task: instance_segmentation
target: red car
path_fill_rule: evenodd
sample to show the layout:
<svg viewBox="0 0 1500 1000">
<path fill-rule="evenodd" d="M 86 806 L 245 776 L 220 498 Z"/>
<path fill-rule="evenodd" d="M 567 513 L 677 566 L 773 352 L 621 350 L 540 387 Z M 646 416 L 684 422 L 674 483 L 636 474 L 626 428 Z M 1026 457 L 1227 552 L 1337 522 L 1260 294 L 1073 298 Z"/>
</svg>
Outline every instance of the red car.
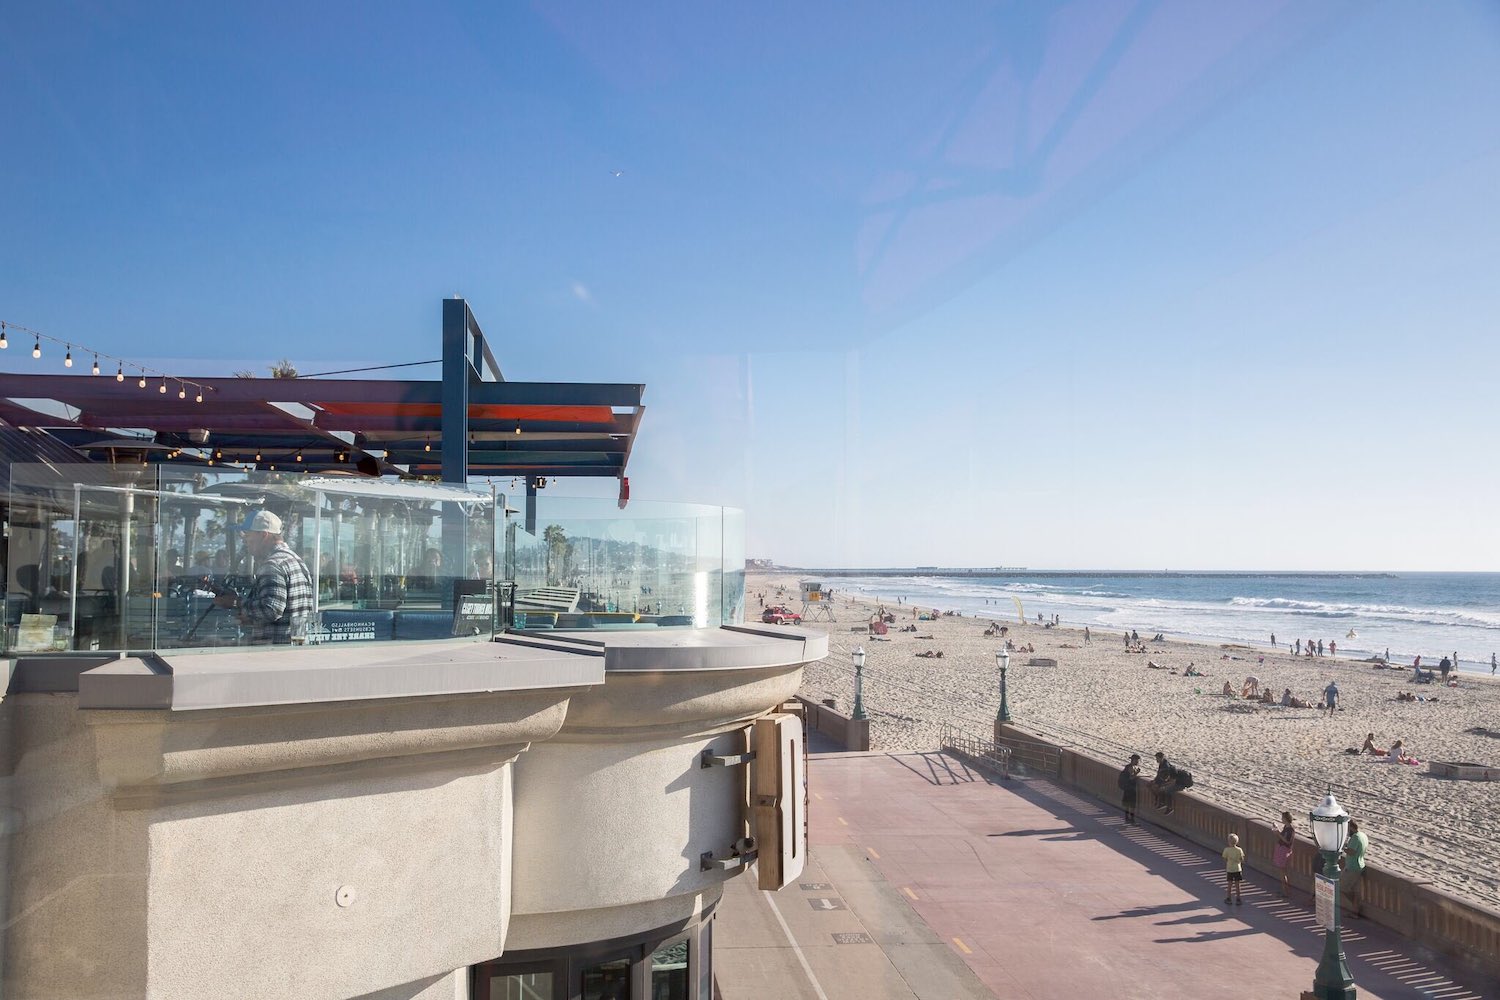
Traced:
<svg viewBox="0 0 1500 1000">
<path fill-rule="evenodd" d="M 802 620 L 801 615 L 783 606 L 773 606 L 765 609 L 762 614 L 762 622 L 774 624 L 800 624 Z"/>
</svg>

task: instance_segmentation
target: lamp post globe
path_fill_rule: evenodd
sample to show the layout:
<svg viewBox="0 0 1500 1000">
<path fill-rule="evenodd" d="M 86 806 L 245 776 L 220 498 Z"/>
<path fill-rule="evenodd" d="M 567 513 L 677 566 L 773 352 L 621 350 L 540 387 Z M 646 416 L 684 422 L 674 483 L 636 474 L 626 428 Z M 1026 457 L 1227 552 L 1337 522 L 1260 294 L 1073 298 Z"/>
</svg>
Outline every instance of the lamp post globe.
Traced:
<svg viewBox="0 0 1500 1000">
<path fill-rule="evenodd" d="M 1342 945 L 1340 904 L 1338 896 L 1338 858 L 1347 838 L 1349 816 L 1337 802 L 1330 788 L 1325 798 L 1309 815 L 1313 836 L 1324 861 L 1323 877 L 1332 882 L 1332 907 L 1326 930 L 1323 954 L 1315 974 L 1313 994 L 1321 1000 L 1354 1000 L 1357 994 Z"/>
<path fill-rule="evenodd" d="M 996 658 L 1000 679 L 1000 702 L 996 719 L 997 723 L 1011 723 L 1012 717 L 1008 706 L 1007 693 L 1007 673 L 1010 656 L 1006 649 L 1002 648 L 996 652 Z"/>
<path fill-rule="evenodd" d="M 867 719 L 862 696 L 862 675 L 866 654 L 861 645 L 853 651 L 851 656 L 855 670 L 855 691 L 854 706 L 852 716 L 853 720 L 862 720 Z"/>
</svg>

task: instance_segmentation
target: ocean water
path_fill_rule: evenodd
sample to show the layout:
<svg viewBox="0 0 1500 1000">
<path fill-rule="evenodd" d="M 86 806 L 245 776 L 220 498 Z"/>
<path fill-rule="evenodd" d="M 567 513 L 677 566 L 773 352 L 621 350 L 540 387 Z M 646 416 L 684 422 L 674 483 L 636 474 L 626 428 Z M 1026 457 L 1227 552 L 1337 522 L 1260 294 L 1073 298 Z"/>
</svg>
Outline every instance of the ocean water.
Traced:
<svg viewBox="0 0 1500 1000">
<path fill-rule="evenodd" d="M 1410 573 L 1367 575 L 1183 574 L 1166 576 L 1100 575 L 1094 576 L 854 576 L 825 578 L 824 587 L 845 588 L 895 604 L 898 596 L 910 604 L 1011 621 L 1016 621 L 1018 600 L 1026 617 L 1059 615 L 1065 624 L 1115 631 L 1134 630 L 1142 634 L 1267 646 L 1273 632 L 1282 649 L 1297 639 L 1337 641 L 1338 655 L 1361 658 L 1388 653 L 1395 663 L 1409 664 L 1418 653 L 1427 667 L 1458 651 L 1462 671 L 1489 674 L 1491 654 L 1500 651 L 1500 573 Z"/>
</svg>

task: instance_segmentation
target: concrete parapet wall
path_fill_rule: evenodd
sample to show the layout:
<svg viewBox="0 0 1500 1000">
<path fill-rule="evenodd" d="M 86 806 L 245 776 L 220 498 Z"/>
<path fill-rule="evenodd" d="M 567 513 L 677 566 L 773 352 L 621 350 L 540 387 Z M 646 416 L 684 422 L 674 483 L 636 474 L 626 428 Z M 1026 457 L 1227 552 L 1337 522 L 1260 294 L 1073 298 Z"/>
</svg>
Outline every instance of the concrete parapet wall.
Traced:
<svg viewBox="0 0 1500 1000">
<path fill-rule="evenodd" d="M 1361 914 L 1453 960 L 1473 966 L 1486 976 L 1500 977 L 1500 911 L 1464 900 L 1423 880 L 1369 866 L 1361 884 Z M 1273 818 L 1246 817 L 1186 791 L 1174 796 L 1174 813 L 1165 815 L 1149 810 L 1150 794 L 1147 780 L 1141 779 L 1138 799 L 1147 810 L 1144 815 L 1152 822 L 1212 851 L 1222 850 L 1230 833 L 1237 833 L 1246 852 L 1246 867 L 1277 881 L 1281 875 L 1271 862 L 1278 829 Z M 1058 746 L 1034 734 L 1009 726 L 996 726 L 997 736 L 1007 743 L 1050 747 L 1058 754 L 1057 777 L 1063 784 L 1117 808 L 1121 797 L 1116 781 L 1122 762 L 1103 762 L 1075 749 Z M 1292 885 L 1311 894 L 1316 873 L 1323 864 L 1314 844 L 1303 837 L 1296 842 L 1289 872 Z"/>
<path fill-rule="evenodd" d="M 812 701 L 800 695 L 795 698 L 803 707 L 806 728 L 810 732 L 818 732 L 850 751 L 867 751 L 871 750 L 869 719 L 854 720 L 819 702 Z"/>
</svg>

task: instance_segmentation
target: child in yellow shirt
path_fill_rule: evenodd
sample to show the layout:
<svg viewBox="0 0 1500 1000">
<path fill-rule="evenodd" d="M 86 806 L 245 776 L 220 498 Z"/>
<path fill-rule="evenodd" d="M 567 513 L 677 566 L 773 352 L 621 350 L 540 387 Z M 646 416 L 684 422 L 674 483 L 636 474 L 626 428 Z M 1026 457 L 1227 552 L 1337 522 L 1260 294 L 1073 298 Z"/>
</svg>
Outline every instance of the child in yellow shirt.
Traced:
<svg viewBox="0 0 1500 1000">
<path fill-rule="evenodd" d="M 1239 838 L 1235 833 L 1228 836 L 1228 845 L 1222 853 L 1226 870 L 1226 891 L 1225 904 L 1231 904 L 1231 893 L 1235 905 L 1242 905 L 1241 890 L 1243 879 L 1243 865 L 1245 857 L 1245 851 L 1238 846 Z"/>
</svg>

